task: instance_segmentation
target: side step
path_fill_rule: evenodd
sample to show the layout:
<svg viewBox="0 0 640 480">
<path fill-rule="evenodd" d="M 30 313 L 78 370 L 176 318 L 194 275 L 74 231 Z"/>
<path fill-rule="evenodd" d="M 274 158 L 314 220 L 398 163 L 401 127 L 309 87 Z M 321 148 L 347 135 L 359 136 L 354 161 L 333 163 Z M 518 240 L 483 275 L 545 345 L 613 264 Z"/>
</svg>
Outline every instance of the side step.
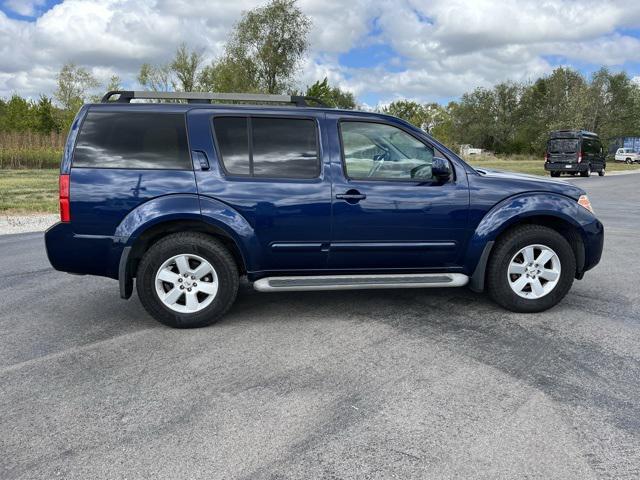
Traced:
<svg viewBox="0 0 640 480">
<path fill-rule="evenodd" d="M 364 289 L 411 288 L 458 287 L 468 284 L 469 276 L 457 273 L 443 273 L 441 274 L 391 274 L 369 275 L 343 275 L 321 276 L 297 276 L 269 277 L 258 280 L 253 283 L 254 289 L 262 292 L 281 291 L 343 290 Z"/>
</svg>

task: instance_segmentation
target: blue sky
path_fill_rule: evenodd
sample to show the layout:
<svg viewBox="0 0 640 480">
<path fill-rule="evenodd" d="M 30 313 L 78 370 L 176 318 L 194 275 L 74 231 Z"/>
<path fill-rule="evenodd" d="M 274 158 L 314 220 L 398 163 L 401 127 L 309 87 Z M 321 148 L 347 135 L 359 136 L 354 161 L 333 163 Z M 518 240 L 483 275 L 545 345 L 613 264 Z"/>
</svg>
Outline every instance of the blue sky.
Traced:
<svg viewBox="0 0 640 480">
<path fill-rule="evenodd" d="M 353 91 L 361 102 L 371 106 L 400 98 L 445 102 L 479 86 L 487 87 L 502 81 L 532 80 L 560 65 L 573 67 L 587 75 L 604 65 L 614 71 L 625 71 L 640 81 L 640 2 L 623 0 L 548 0 L 541 9 L 537 0 L 398 0 L 391 2 L 387 0 L 298 0 L 298 5 L 312 20 L 309 56 L 301 67 L 298 83 L 301 88 L 327 75 L 331 83 Z M 204 52 L 207 62 L 221 54 L 227 36 L 242 12 L 264 3 L 247 0 L 203 0 L 196 2 L 185 0 L 0 0 L 0 97 L 16 92 L 29 96 L 53 93 L 56 73 L 65 62 L 74 62 L 87 68 L 103 83 L 116 73 L 126 86 L 136 88 L 135 78 L 141 62 L 166 63 L 181 41 Z"/>
</svg>

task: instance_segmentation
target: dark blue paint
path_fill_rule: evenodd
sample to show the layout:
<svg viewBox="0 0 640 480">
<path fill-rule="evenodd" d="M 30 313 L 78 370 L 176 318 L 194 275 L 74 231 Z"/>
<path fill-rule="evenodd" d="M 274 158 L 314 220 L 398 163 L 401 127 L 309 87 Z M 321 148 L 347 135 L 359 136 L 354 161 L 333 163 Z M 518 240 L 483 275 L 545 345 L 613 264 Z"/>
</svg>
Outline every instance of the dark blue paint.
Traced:
<svg viewBox="0 0 640 480">
<path fill-rule="evenodd" d="M 232 240 L 237 246 L 251 280 L 273 274 L 302 273 L 436 271 L 472 274 L 486 245 L 508 227 L 531 216 L 551 216 L 573 225 L 582 237 L 585 251 L 585 271 L 593 267 L 600 260 L 603 238 L 603 225 L 576 202 L 583 190 L 567 183 L 531 176 L 494 172 L 476 172 L 447 148 L 406 122 L 381 114 L 321 109 L 171 104 L 121 105 L 106 104 L 83 107 L 72 124 L 60 170 L 71 175 L 71 224 L 57 224 L 46 232 L 47 251 L 52 265 L 59 270 L 118 278 L 119 259 L 125 246 L 134 247 L 139 236 L 155 225 L 183 220 L 196 221 Z M 88 108 L 185 113 L 194 170 L 183 171 L 94 169 L 72 168 L 72 152 L 77 134 Z M 271 179 L 228 176 L 223 172 L 212 136 L 212 116 L 219 114 L 253 114 L 311 118 L 318 122 L 321 166 L 319 178 L 311 180 Z M 442 185 L 346 179 L 343 171 L 337 121 L 343 118 L 381 121 L 397 126 L 439 149 L 451 162 L 455 174 L 451 182 Z M 367 197 L 339 199 L 335 195 L 355 191 Z"/>
</svg>

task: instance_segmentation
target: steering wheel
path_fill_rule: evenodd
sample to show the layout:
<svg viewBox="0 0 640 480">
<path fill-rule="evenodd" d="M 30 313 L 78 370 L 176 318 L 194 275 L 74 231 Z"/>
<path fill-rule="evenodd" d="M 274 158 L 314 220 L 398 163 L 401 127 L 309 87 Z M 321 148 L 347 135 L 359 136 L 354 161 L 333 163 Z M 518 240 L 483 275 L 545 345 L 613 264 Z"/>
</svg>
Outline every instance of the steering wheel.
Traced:
<svg viewBox="0 0 640 480">
<path fill-rule="evenodd" d="M 383 153 L 374 155 L 373 160 L 374 162 L 367 175 L 369 177 L 373 177 L 377 171 L 381 168 L 384 162 L 390 160 L 390 153 L 387 149 L 383 149 Z"/>
<path fill-rule="evenodd" d="M 410 170 L 410 178 L 428 179 L 432 179 L 432 169 L 430 164 L 423 164 L 415 167 Z"/>
</svg>

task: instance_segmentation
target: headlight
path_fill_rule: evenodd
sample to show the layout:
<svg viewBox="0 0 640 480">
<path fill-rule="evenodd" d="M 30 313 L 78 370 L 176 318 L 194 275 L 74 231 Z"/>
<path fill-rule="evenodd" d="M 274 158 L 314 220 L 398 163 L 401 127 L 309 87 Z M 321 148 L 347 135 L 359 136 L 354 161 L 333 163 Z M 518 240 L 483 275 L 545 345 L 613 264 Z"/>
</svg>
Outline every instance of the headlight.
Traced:
<svg viewBox="0 0 640 480">
<path fill-rule="evenodd" d="M 594 213 L 593 209 L 587 195 L 581 195 L 578 200 L 578 204 L 588 210 L 592 213 Z"/>
</svg>

